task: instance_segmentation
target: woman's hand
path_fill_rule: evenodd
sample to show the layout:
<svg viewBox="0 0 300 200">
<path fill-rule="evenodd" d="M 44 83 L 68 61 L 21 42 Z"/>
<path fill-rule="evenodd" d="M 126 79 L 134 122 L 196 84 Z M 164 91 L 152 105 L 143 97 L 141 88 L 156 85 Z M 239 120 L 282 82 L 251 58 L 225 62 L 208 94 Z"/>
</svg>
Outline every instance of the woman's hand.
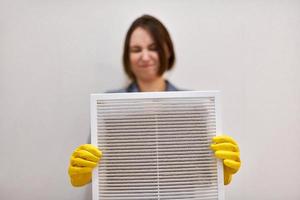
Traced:
<svg viewBox="0 0 300 200">
<path fill-rule="evenodd" d="M 224 176 L 224 185 L 228 185 L 231 181 L 232 177 L 233 174 L 237 173 L 241 165 L 240 154 L 239 147 L 236 141 L 232 138 L 228 136 L 224 135 L 220 135 L 213 138 L 213 143 L 211 144 L 211 148 L 214 152 L 216 157 L 223 160 Z"/>
<path fill-rule="evenodd" d="M 92 176 L 92 171 L 97 165 L 102 155 L 102 152 L 96 147 L 90 144 L 84 144 L 75 149 L 75 150 L 72 154 L 70 160 L 70 164 L 68 170 L 69 175 L 71 180 L 71 184 L 76 187 L 82 186 L 87 184 L 91 182 Z"/>
</svg>

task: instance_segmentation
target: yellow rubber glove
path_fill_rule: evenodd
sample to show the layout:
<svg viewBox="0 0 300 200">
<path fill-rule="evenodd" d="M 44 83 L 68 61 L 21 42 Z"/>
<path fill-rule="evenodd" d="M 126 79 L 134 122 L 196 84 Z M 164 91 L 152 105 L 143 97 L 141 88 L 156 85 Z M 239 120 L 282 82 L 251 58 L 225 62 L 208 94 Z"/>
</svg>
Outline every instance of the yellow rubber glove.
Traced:
<svg viewBox="0 0 300 200">
<path fill-rule="evenodd" d="M 76 187 L 82 186 L 87 184 L 91 182 L 92 176 L 92 171 L 94 167 L 96 167 L 102 155 L 102 152 L 98 150 L 98 148 L 90 144 L 84 144 L 75 149 L 75 150 L 72 154 L 70 160 L 70 164 L 68 169 L 69 177 L 70 175 L 71 184 Z"/>
<path fill-rule="evenodd" d="M 214 152 L 216 157 L 223 160 L 224 178 L 224 185 L 228 185 L 231 182 L 233 174 L 237 173 L 241 165 L 240 155 L 240 151 L 237 142 L 232 138 L 228 136 L 224 135 L 220 135 L 220 136 L 213 137 L 212 141 L 211 148 Z"/>
</svg>

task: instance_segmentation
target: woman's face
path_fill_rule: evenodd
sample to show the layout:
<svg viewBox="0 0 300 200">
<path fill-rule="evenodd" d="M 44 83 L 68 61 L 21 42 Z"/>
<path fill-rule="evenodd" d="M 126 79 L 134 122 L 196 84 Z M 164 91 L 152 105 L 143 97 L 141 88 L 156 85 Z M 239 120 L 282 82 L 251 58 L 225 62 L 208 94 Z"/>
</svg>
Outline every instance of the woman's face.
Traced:
<svg viewBox="0 0 300 200">
<path fill-rule="evenodd" d="M 129 50 L 130 61 L 131 65 L 131 69 L 135 76 L 137 80 L 144 81 L 152 81 L 159 77 L 158 72 L 160 65 L 159 58 L 159 54 L 158 54 L 156 45 L 153 40 L 151 35 L 144 29 L 140 27 L 137 27 L 133 32 L 130 39 Z"/>
</svg>

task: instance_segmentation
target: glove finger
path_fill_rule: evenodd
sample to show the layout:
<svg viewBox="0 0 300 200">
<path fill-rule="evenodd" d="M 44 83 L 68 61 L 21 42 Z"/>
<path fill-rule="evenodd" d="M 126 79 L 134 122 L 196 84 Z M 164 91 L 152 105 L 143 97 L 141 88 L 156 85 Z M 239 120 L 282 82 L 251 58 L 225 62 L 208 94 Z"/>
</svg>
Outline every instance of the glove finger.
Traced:
<svg viewBox="0 0 300 200">
<path fill-rule="evenodd" d="M 213 144 L 211 145 L 211 149 L 215 151 L 220 150 L 230 151 L 234 152 L 238 152 L 239 150 L 237 146 L 231 143 L 221 143 L 217 144 Z"/>
<path fill-rule="evenodd" d="M 76 167 L 70 166 L 68 171 L 69 173 L 69 175 L 73 175 L 80 174 L 90 173 L 92 172 L 92 168 L 88 167 Z"/>
<path fill-rule="evenodd" d="M 71 180 L 71 184 L 75 187 L 78 187 L 83 186 L 91 182 L 92 176 L 92 174 L 90 173 L 84 173 L 86 174 L 82 174 L 70 175 Z"/>
<path fill-rule="evenodd" d="M 225 159 L 223 163 L 224 163 L 225 166 L 231 169 L 232 174 L 235 174 L 239 169 L 241 165 L 241 163 L 233 160 Z"/>
<path fill-rule="evenodd" d="M 213 142 L 214 143 L 218 144 L 219 143 L 231 143 L 238 146 L 236 142 L 232 137 L 225 135 L 218 135 L 220 136 L 216 136 L 212 138 Z"/>
<path fill-rule="evenodd" d="M 74 157 L 73 155 L 70 162 L 72 166 L 85 167 L 90 167 L 92 168 L 96 167 L 97 163 L 96 162 L 92 162 L 84 159 Z"/>
<path fill-rule="evenodd" d="M 228 151 L 219 150 L 215 152 L 215 156 L 220 159 L 226 159 L 238 161 L 240 160 L 240 157 L 238 152 L 234 152 Z"/>
<path fill-rule="evenodd" d="M 97 157 L 101 157 L 102 156 L 102 152 L 95 146 L 90 144 L 83 144 L 85 145 L 81 145 L 77 150 L 85 150 L 91 153 L 95 156 Z"/>
<path fill-rule="evenodd" d="M 81 158 L 86 160 L 94 162 L 98 162 L 100 158 L 95 156 L 95 155 L 89 152 L 90 151 L 82 150 L 76 150 L 75 152 L 74 150 L 73 156 L 77 158 Z"/>
<path fill-rule="evenodd" d="M 228 173 L 226 172 L 228 171 L 224 171 L 224 185 L 227 185 L 231 182 L 232 178 L 232 174 Z"/>
</svg>

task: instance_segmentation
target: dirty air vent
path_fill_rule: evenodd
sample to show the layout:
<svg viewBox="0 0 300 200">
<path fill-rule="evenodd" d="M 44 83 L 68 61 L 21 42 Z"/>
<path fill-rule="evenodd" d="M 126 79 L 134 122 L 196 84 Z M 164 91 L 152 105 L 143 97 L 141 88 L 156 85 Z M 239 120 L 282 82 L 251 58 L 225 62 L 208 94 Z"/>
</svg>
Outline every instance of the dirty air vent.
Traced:
<svg viewBox="0 0 300 200">
<path fill-rule="evenodd" d="M 196 91 L 190 92 L 184 91 L 182 92 L 161 92 L 139 93 L 91 94 L 91 109 L 92 143 L 102 150 L 103 156 L 98 167 L 93 174 L 93 200 L 185 200 L 189 199 L 198 200 L 224 200 L 222 164 L 215 159 L 209 147 L 212 137 L 220 132 L 219 106 L 218 92 L 202 92 Z"/>
</svg>

